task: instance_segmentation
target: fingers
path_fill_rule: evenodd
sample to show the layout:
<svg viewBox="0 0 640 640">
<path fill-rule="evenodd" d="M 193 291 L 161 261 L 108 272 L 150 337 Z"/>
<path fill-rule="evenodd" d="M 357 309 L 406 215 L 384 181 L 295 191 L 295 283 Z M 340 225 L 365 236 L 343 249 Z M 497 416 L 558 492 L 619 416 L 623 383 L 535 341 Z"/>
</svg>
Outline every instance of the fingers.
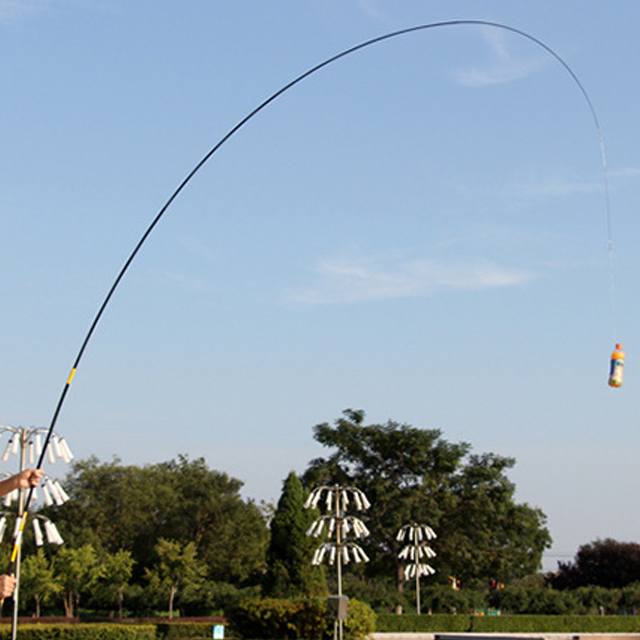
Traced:
<svg viewBox="0 0 640 640">
<path fill-rule="evenodd" d="M 19 488 L 27 488 L 36 487 L 39 483 L 44 473 L 43 469 L 27 469 L 17 474 L 17 483 Z"/>
<path fill-rule="evenodd" d="M 16 581 L 14 576 L 5 574 L 5 575 L 0 576 L 0 597 L 3 599 L 9 597 L 11 597 L 14 591 Z"/>
</svg>

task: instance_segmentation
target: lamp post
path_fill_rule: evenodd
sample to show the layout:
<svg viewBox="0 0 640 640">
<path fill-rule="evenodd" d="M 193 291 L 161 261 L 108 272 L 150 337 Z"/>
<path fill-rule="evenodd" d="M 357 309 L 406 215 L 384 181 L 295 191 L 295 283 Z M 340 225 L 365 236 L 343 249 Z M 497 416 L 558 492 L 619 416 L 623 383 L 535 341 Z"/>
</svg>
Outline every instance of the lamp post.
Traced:
<svg viewBox="0 0 640 640">
<path fill-rule="evenodd" d="M 420 592 L 420 576 L 434 575 L 435 571 L 431 566 L 422 561 L 426 558 L 432 558 L 437 556 L 427 542 L 438 537 L 431 527 L 414 523 L 402 527 L 395 538 L 400 542 L 407 540 L 408 544 L 404 546 L 398 556 L 401 559 L 411 561 L 404 567 L 404 577 L 406 581 L 415 577 L 416 593 L 416 610 L 419 615 L 421 613 Z"/>
<path fill-rule="evenodd" d="M 317 538 L 325 532 L 329 540 L 321 544 L 315 552 L 311 562 L 314 566 L 320 565 L 325 557 L 330 565 L 337 564 L 337 574 L 338 596 L 329 598 L 329 605 L 334 607 L 334 640 L 339 632 L 339 640 L 343 639 L 343 622 L 347 616 L 347 600 L 342 593 L 342 566 L 352 561 L 357 563 L 370 561 L 362 548 L 354 542 L 348 541 L 349 535 L 359 539 L 367 537 L 370 533 L 361 520 L 346 513 L 351 504 L 358 510 L 366 510 L 371 506 L 364 492 L 354 487 L 343 487 L 335 485 L 318 487 L 312 491 L 304 505 L 305 508 L 317 508 L 322 500 L 327 514 L 316 519 L 306 533 Z"/>
<path fill-rule="evenodd" d="M 17 455 L 19 460 L 19 472 L 23 471 L 28 463 L 33 464 L 43 451 L 43 437 L 46 437 L 47 429 L 32 427 L 28 428 L 7 426 L 0 426 L 0 438 L 6 434 L 10 435 L 0 460 L 6 462 L 11 455 Z M 12 503 L 17 502 L 17 514 L 14 532 L 15 566 L 15 577 L 16 581 L 13 597 L 12 640 L 16 640 L 18 615 L 21 557 L 21 539 L 27 514 L 25 510 L 25 489 L 18 489 L 4 496 L 4 506 L 9 507 Z M 38 514 L 33 516 L 33 527 L 36 545 L 41 547 L 44 542 L 41 525 L 42 523 L 48 543 L 61 545 L 63 541 L 53 522 L 45 516 Z M 45 475 L 40 483 L 45 505 L 50 506 L 54 504 L 61 505 L 69 499 L 58 480 Z M 74 458 L 64 438 L 53 433 L 47 442 L 46 455 L 51 464 L 59 458 L 68 463 Z M 0 541 L 6 528 L 8 512 L 3 512 L 0 518 Z M 37 496 L 35 487 L 31 497 Z"/>
</svg>

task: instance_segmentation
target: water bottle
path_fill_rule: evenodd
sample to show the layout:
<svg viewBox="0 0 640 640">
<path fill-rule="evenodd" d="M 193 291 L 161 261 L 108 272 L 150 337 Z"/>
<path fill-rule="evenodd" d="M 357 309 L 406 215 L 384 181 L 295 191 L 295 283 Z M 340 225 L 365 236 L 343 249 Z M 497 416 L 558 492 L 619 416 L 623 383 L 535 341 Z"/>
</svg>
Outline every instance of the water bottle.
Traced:
<svg viewBox="0 0 640 640">
<path fill-rule="evenodd" d="M 625 356 L 621 344 L 616 344 L 615 349 L 611 355 L 610 372 L 608 384 L 613 387 L 622 387 Z"/>
</svg>

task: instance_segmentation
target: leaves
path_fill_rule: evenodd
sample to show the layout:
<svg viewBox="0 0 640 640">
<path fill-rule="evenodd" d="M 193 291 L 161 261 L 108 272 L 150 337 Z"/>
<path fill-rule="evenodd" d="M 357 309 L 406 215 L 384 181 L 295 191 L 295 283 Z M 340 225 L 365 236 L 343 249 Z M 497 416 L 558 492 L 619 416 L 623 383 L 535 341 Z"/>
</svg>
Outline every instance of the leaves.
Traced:
<svg viewBox="0 0 640 640">
<path fill-rule="evenodd" d="M 493 454 L 471 455 L 468 443 L 447 443 L 438 429 L 421 429 L 391 421 L 384 424 L 364 425 L 364 411 L 349 409 L 332 425 L 323 422 L 314 428 L 314 438 L 332 451 L 329 456 L 312 460 L 302 479 L 308 488 L 324 484 L 353 485 L 364 491 L 373 506 L 367 513 L 367 526 L 373 532 L 366 545 L 367 554 L 373 559 L 365 570 L 368 577 L 396 574 L 398 589 L 402 589 L 402 566 L 397 557 L 399 551 L 396 533 L 403 525 L 413 522 L 427 523 L 437 531 L 438 579 L 446 580 L 448 575 L 455 575 L 468 585 L 527 574 L 538 569 L 543 551 L 551 543 L 543 512 L 514 502 L 515 487 L 505 474 L 516 461 Z"/>
</svg>

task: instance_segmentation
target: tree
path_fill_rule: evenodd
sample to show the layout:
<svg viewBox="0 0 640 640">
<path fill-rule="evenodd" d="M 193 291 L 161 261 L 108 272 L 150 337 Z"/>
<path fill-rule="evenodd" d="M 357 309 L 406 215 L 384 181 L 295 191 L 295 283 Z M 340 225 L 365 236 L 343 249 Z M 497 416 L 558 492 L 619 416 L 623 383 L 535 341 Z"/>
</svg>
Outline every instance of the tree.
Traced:
<svg viewBox="0 0 640 640">
<path fill-rule="evenodd" d="M 181 455 L 177 460 L 143 467 L 122 466 L 117 458 L 109 463 L 101 463 L 94 457 L 84 461 L 75 462 L 65 484 L 71 500 L 57 509 L 56 522 L 70 546 L 90 543 L 97 549 L 111 554 L 127 550 L 135 562 L 132 580 L 137 583 L 142 580 L 145 568 L 151 567 L 156 558 L 154 548 L 161 537 L 186 543 L 193 541 L 211 579 L 230 582 L 236 586 L 259 581 L 264 565 L 264 557 L 268 539 L 268 529 L 262 512 L 253 502 L 243 500 L 240 494 L 242 483 L 220 472 L 210 470 L 203 459 L 191 460 Z"/>
<path fill-rule="evenodd" d="M 97 589 L 99 598 L 105 603 L 114 603 L 117 605 L 119 618 L 123 618 L 123 606 L 125 590 L 131 580 L 135 563 L 129 551 L 120 550 L 113 554 L 107 554 L 104 559 L 102 575 Z"/>
<path fill-rule="evenodd" d="M 590 585 L 612 588 L 624 587 L 640 580 L 640 544 L 631 542 L 621 542 L 609 539 L 595 541 L 580 547 L 573 561 L 568 563 L 558 562 L 558 572 L 551 579 L 552 584 L 558 588 L 569 589 Z"/>
<path fill-rule="evenodd" d="M 36 553 L 28 556 L 22 560 L 20 576 L 20 590 L 26 599 L 33 598 L 35 602 L 35 616 L 39 618 L 41 614 L 41 606 L 50 602 L 53 597 L 61 592 L 62 587 L 58 579 L 56 579 L 54 570 L 52 564 L 40 548 Z"/>
<path fill-rule="evenodd" d="M 57 552 L 55 563 L 55 573 L 62 587 L 63 599 L 66 617 L 74 617 L 74 612 L 77 616 L 81 596 L 89 592 L 98 581 L 102 574 L 102 568 L 95 549 L 90 543 L 75 549 L 65 546 Z"/>
<path fill-rule="evenodd" d="M 179 542 L 165 539 L 160 539 L 155 549 L 159 559 L 152 569 L 145 570 L 152 591 L 168 593 L 169 601 L 168 605 L 169 611 L 169 618 L 173 618 L 173 609 L 175 597 L 180 589 L 197 588 L 202 581 L 205 569 L 197 558 L 196 545 L 192 542 L 183 545 Z"/>
<path fill-rule="evenodd" d="M 395 537 L 401 526 L 413 522 L 427 523 L 437 531 L 438 572 L 434 579 L 444 581 L 453 574 L 467 586 L 487 584 L 492 580 L 523 575 L 538 569 L 543 551 L 551 542 L 541 510 L 514 502 L 515 486 L 505 477 L 505 470 L 513 466 L 513 460 L 492 454 L 470 455 L 470 445 L 466 443 L 448 443 L 438 429 L 421 429 L 391 421 L 384 424 L 364 425 L 365 412 L 359 410 L 346 410 L 333 426 L 325 422 L 314 427 L 315 440 L 333 450 L 329 456 L 312 460 L 302 479 L 306 487 L 327 484 L 353 485 L 364 491 L 373 506 L 363 515 L 371 534 L 363 544 L 371 561 L 362 569 L 368 577 L 394 575 L 399 591 L 403 585 L 402 562 L 398 559 L 399 545 Z"/>
<path fill-rule="evenodd" d="M 319 596 L 328 592 L 322 568 L 311 566 L 311 559 L 317 542 L 305 534 L 313 520 L 315 515 L 309 510 L 303 508 L 306 497 L 301 481 L 295 473 L 291 472 L 283 483 L 283 489 L 274 515 L 270 523 L 271 537 L 266 559 L 267 569 L 263 584 L 263 593 L 270 597 L 282 598 Z"/>
</svg>

